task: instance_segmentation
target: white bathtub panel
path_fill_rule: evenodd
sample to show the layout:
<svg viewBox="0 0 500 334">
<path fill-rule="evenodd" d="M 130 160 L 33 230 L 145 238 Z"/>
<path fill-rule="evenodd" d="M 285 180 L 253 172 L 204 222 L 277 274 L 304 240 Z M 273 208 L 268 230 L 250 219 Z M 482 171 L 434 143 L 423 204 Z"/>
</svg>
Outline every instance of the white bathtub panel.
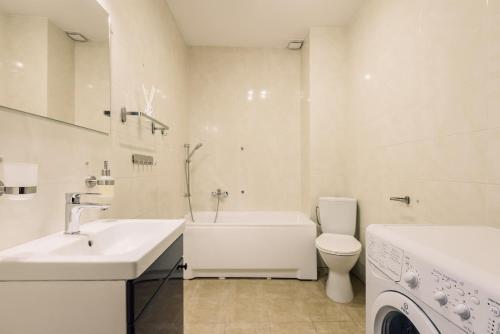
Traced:
<svg viewBox="0 0 500 334">
<path fill-rule="evenodd" d="M 314 244 L 316 233 L 316 226 L 311 222 L 307 224 L 285 224 L 281 223 L 273 226 L 269 221 L 264 225 L 257 221 L 254 225 L 247 222 L 239 224 L 187 224 L 184 236 L 185 247 L 184 254 L 188 268 L 185 278 L 202 277 L 290 277 L 302 279 L 316 279 L 316 250 Z"/>
</svg>

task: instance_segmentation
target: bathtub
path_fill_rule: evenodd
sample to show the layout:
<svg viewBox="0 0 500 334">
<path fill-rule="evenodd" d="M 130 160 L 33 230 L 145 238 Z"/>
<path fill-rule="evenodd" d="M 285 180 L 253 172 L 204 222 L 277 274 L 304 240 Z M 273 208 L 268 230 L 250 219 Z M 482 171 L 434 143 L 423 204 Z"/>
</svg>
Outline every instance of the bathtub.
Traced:
<svg viewBox="0 0 500 334">
<path fill-rule="evenodd" d="M 185 261 L 188 265 L 184 275 L 185 280 L 200 277 L 214 277 L 223 278 L 230 277 L 295 278 L 303 280 L 317 280 L 317 263 L 315 241 L 317 233 L 316 224 L 299 212 L 276 212 L 220 212 L 217 222 L 213 224 L 214 212 L 194 212 L 195 221 L 193 224 L 188 215 L 184 236 L 184 255 Z"/>
</svg>

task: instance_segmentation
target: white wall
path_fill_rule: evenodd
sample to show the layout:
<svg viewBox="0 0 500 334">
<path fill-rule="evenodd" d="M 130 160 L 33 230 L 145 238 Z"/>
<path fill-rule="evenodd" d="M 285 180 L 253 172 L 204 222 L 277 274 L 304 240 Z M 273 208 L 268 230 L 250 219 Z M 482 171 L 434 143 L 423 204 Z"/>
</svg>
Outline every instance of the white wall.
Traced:
<svg viewBox="0 0 500 334">
<path fill-rule="evenodd" d="M 310 173 L 311 167 L 310 156 L 310 138 L 311 134 L 310 130 L 310 100 L 311 102 L 310 93 L 310 41 L 308 36 L 304 41 L 301 51 L 301 99 L 300 103 L 301 127 L 301 210 L 306 213 L 310 213 L 312 204 L 311 198 L 311 182 Z"/>
<path fill-rule="evenodd" d="M 301 136 L 300 113 L 300 52 L 280 49 L 270 49 L 194 47 L 190 49 L 189 74 L 189 142 L 193 145 L 201 141 L 204 145 L 193 159 L 192 193 L 194 210 L 215 210 L 216 202 L 210 193 L 218 188 L 229 192 L 230 196 L 222 205 L 222 210 L 299 210 L 301 198 L 300 145 Z M 265 98 L 260 97 L 262 90 L 266 92 Z"/>
<path fill-rule="evenodd" d="M 322 196 L 342 196 L 346 190 L 346 145 L 345 141 L 347 124 L 346 120 L 347 100 L 346 82 L 347 78 L 347 41 L 345 28 L 323 27 L 311 28 L 303 50 L 303 64 L 302 87 L 303 91 L 302 110 L 302 121 L 303 137 L 302 141 L 303 161 L 303 210 L 314 218 L 318 198 Z"/>
<path fill-rule="evenodd" d="M 164 0 L 102 0 L 103 5 L 110 14 L 113 33 L 111 37 L 112 127 L 110 136 L 10 111 L 0 110 L 0 156 L 6 161 L 24 161 L 40 163 L 39 191 L 35 200 L 24 202 L 16 202 L 0 199 L 0 250 L 63 229 L 64 225 L 64 192 L 85 191 L 83 182 L 86 175 L 99 173 L 104 159 L 110 160 L 112 172 L 117 180 L 116 194 L 109 217 L 139 218 L 180 217 L 186 212 L 183 191 L 183 143 L 187 140 L 186 71 L 186 47 Z M 119 110 L 123 106 L 133 109 L 143 108 L 143 104 L 141 84 L 158 86 L 163 93 L 154 106 L 159 117 L 173 129 L 167 137 L 152 136 L 148 122 L 137 122 L 133 117 L 124 125 L 119 120 Z M 134 168 L 131 163 L 132 152 L 154 155 L 159 164 L 151 169 Z"/>
<path fill-rule="evenodd" d="M 500 42 L 500 1 L 429 1 L 369 0 L 360 11 L 349 29 L 350 53 L 350 97 L 348 141 L 350 145 L 348 176 L 349 185 L 347 194 L 359 198 L 360 220 L 362 232 L 370 223 L 486 224 L 500 227 Z M 389 196 L 411 196 L 412 204 L 408 207 L 403 204 L 389 201 Z"/>
<path fill-rule="evenodd" d="M 7 26 L 7 15 L 0 10 L 0 104 L 5 102 L 6 96 L 6 88 L 7 74 L 6 70 L 7 54 L 7 36 L 6 32 Z"/>
<path fill-rule="evenodd" d="M 358 228 L 364 243 L 364 230 L 370 224 L 388 223 L 451 224 L 485 224 L 500 227 L 500 112 L 500 1 L 430 1 L 368 0 L 347 28 L 312 28 L 303 50 L 302 153 L 303 210 L 313 217 L 312 208 L 320 195 L 352 196 L 359 200 Z M 390 201 L 388 197 L 410 195 L 413 203 L 409 206 Z M 365 259 L 362 254 L 358 271 L 362 274 Z"/>
</svg>

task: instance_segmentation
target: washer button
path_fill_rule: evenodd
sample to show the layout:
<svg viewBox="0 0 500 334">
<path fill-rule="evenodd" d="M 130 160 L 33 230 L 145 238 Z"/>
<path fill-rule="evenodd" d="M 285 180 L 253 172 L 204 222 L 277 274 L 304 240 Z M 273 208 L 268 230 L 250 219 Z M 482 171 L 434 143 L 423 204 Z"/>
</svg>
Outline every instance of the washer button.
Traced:
<svg viewBox="0 0 500 334">
<path fill-rule="evenodd" d="M 451 283 L 449 281 L 445 281 L 444 284 L 444 285 L 447 289 L 451 289 Z"/>
<path fill-rule="evenodd" d="M 490 311 L 491 315 L 495 317 L 499 317 L 500 315 L 500 309 L 498 307 L 494 306 L 493 305 L 490 309 Z"/>
<path fill-rule="evenodd" d="M 457 294 L 460 296 L 464 296 L 465 294 L 464 290 L 463 290 L 459 288 L 457 288 Z"/>
</svg>

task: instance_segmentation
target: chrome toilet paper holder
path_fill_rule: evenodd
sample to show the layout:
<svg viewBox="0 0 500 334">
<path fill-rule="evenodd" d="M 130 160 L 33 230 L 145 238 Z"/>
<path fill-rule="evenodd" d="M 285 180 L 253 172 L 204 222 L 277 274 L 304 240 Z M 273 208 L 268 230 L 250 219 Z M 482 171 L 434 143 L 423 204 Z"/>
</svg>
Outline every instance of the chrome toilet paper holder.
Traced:
<svg viewBox="0 0 500 334">
<path fill-rule="evenodd" d="M 408 205 L 410 204 L 410 198 L 409 196 L 406 196 L 402 197 L 390 197 L 391 202 L 392 201 L 395 201 L 402 202 Z"/>
</svg>

